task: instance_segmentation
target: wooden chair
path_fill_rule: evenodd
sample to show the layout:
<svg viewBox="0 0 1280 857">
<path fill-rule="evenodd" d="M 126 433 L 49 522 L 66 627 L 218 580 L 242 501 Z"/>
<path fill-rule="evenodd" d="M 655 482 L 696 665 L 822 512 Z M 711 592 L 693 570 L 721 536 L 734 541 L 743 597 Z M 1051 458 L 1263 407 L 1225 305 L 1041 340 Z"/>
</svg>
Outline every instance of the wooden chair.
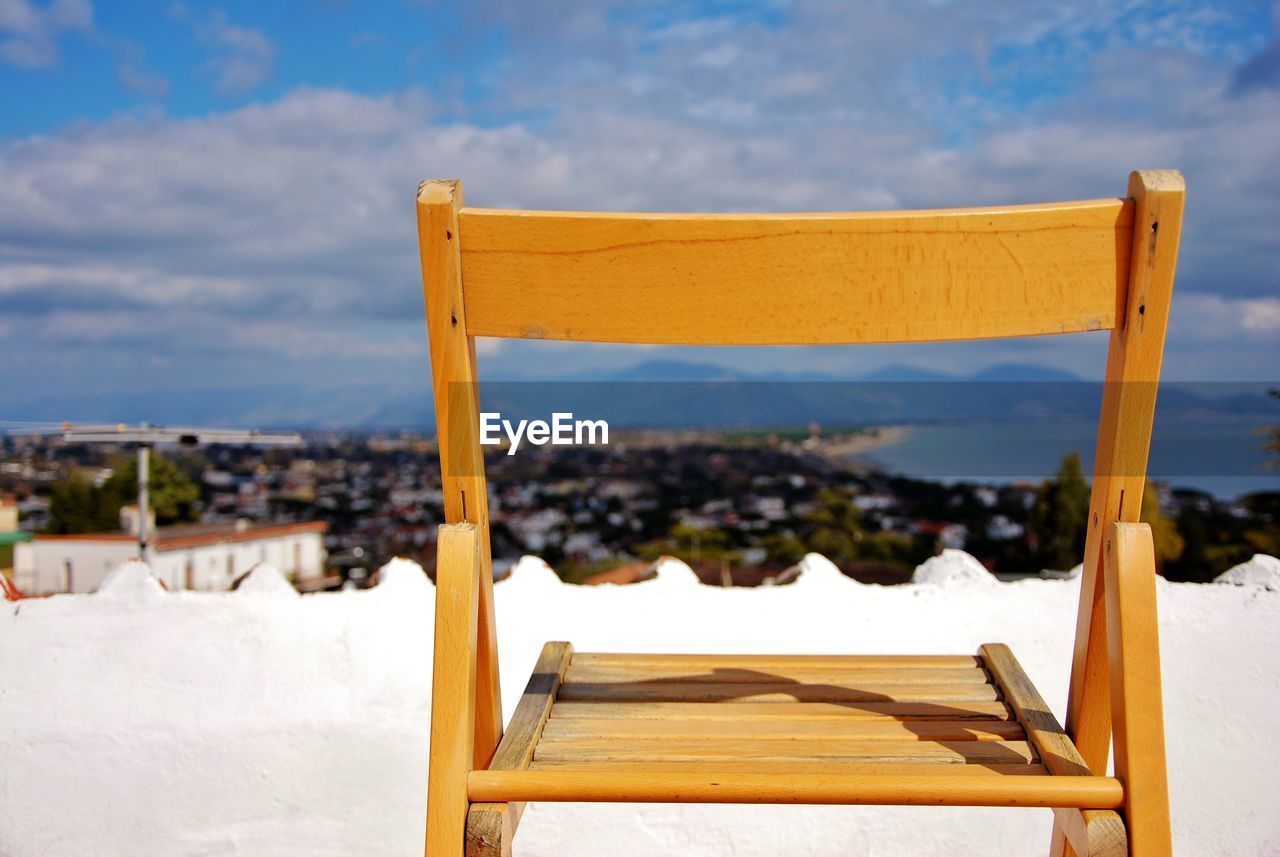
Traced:
<svg viewBox="0 0 1280 857">
<path fill-rule="evenodd" d="M 426 846 L 429 857 L 506 854 L 526 801 L 888 804 L 1047 807 L 1056 814 L 1051 854 L 1164 856 L 1171 853 L 1151 532 L 1138 521 L 1183 209 L 1185 183 L 1175 170 L 1132 173 L 1125 198 L 1055 204 L 915 212 L 767 215 L 618 214 L 464 209 L 460 181 L 425 181 L 418 191 L 418 217 L 447 525 L 440 527 Z M 576 654 L 568 643 L 547 643 L 505 733 L 502 726 L 485 477 L 479 434 L 475 336 L 675 344 L 818 344 L 952 340 L 1067 333 L 1111 330 L 1065 729 L 1060 725 L 1006 646 L 985 645 L 973 656 Z M 1106 775 L 1114 735 L 1114 776 Z"/>
</svg>

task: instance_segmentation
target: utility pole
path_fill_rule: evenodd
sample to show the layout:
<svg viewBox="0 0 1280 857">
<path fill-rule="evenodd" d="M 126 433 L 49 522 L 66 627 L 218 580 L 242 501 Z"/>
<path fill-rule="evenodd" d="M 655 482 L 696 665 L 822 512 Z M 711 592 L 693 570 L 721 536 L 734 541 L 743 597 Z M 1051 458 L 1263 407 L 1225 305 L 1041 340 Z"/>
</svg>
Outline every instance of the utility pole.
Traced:
<svg viewBox="0 0 1280 857">
<path fill-rule="evenodd" d="M 148 560 L 147 553 L 149 534 L 149 492 L 148 488 L 149 478 L 150 445 L 140 442 L 137 447 L 137 485 L 138 499 L 137 503 L 139 516 L 138 529 L 139 559 L 144 562 Z"/>
<path fill-rule="evenodd" d="M 303 440 L 298 433 L 272 433 L 250 430 L 186 427 L 165 428 L 146 425 L 130 426 L 123 424 L 76 424 L 62 423 L 61 433 L 64 440 L 69 443 L 136 444 L 139 524 L 138 522 L 138 543 L 139 559 L 147 563 L 150 538 L 149 515 L 149 485 L 150 451 L 157 444 L 173 444 L 186 448 L 194 448 L 214 444 L 231 444 L 255 446 L 300 446 Z"/>
</svg>

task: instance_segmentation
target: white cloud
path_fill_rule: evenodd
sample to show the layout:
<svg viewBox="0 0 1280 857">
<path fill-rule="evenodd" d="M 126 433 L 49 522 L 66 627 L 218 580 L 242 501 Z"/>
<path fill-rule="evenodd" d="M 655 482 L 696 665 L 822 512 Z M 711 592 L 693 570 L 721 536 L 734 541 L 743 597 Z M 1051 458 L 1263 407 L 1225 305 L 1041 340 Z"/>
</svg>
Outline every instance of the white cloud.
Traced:
<svg viewBox="0 0 1280 857">
<path fill-rule="evenodd" d="M 25 68 L 46 68 L 56 65 L 59 59 L 57 40 L 62 34 L 72 31 L 89 32 L 93 25 L 92 5 L 86 0 L 52 0 L 42 8 L 26 0 L 0 0 L 0 59 L 12 65 Z"/>
<path fill-rule="evenodd" d="M 270 354 L 279 359 L 295 361 L 330 358 L 337 353 L 346 358 L 372 358 L 385 361 L 395 361 L 422 349 L 421 335 L 410 339 L 403 335 L 363 339 L 352 336 L 350 331 L 339 327 L 324 329 L 300 326 L 290 321 L 270 321 L 246 320 L 232 328 L 228 333 L 230 341 L 234 346 L 247 349 L 254 355 Z"/>
<path fill-rule="evenodd" d="M 129 90 L 143 97 L 153 99 L 162 98 L 168 95 L 171 89 L 171 82 L 161 75 L 151 73 L 146 70 L 139 51 L 132 51 L 119 61 L 117 70 L 121 83 Z"/>
<path fill-rule="evenodd" d="M 161 98 L 169 93 L 170 83 L 166 78 L 148 71 L 144 54 L 139 45 L 130 40 L 98 31 L 94 25 L 93 10 L 89 0 L 52 0 L 41 8 L 26 0 L 0 0 L 0 60 L 19 67 L 31 69 L 46 69 L 56 66 L 60 59 L 58 40 L 67 33 L 76 32 L 92 36 L 95 43 L 110 52 L 115 61 L 120 82 L 129 90 L 147 98 Z"/>
<path fill-rule="evenodd" d="M 1273 383 L 1280 379 L 1276 370 L 1280 363 L 1280 298 L 1274 295 L 1239 298 L 1206 293 L 1175 287 L 1164 367 L 1164 378 L 1175 380 L 1262 381 Z"/>
<path fill-rule="evenodd" d="M 109 312 L 95 311 L 57 310 L 46 317 L 39 331 L 42 340 L 50 342 L 95 342 L 126 341 L 139 338 L 145 333 L 145 325 L 139 324 L 141 320 L 137 313 L 129 311 L 115 311 Z"/>
<path fill-rule="evenodd" d="M 1263 335 L 1280 335 L 1280 298 L 1264 298 L 1258 299 L 1243 300 L 1245 315 L 1243 326 L 1246 331 Z"/>
<path fill-rule="evenodd" d="M 1177 296 L 1171 319 L 1172 334 L 1177 341 L 1248 344 L 1274 344 L 1280 340 L 1280 297 L 1229 298 L 1218 295 L 1192 292 Z"/>
<path fill-rule="evenodd" d="M 426 384 L 412 199 L 419 178 L 461 175 L 469 204 L 505 207 L 646 210 L 799 210 L 928 207 L 1120 195 L 1131 168 L 1180 166 L 1188 176 L 1188 209 L 1167 365 L 1187 379 L 1273 377 L 1280 354 L 1276 333 L 1279 202 L 1273 164 L 1280 161 L 1280 93 L 1262 87 L 1231 96 L 1232 66 L 1186 46 L 1119 50 L 1090 58 L 1074 91 L 1058 97 L 1051 113 L 1022 115 L 999 106 L 960 140 L 946 137 L 940 117 L 960 112 L 936 81 L 928 87 L 911 76 L 922 61 L 943 56 L 988 26 L 991 47 L 1079 29 L 1073 17 L 1032 26 L 1029 13 L 996 21 L 998 12 L 952 3 L 922 15 L 887 7 L 864 10 L 854 26 L 837 26 L 832 8 L 796 7 L 784 27 L 684 27 L 645 52 L 633 50 L 642 27 L 602 26 L 596 10 L 566 11 L 563 31 L 532 19 L 501 81 L 513 104 L 550 108 L 537 122 L 480 125 L 442 115 L 437 93 L 413 90 L 373 97 L 336 90 L 296 89 L 278 100 L 193 119 L 136 114 L 0 144 L 0 310 L 35 337 L 0 345 L 45 368 L 43 382 L 73 385 L 123 356 L 131 340 L 171 356 L 175 380 L 225 373 L 228 352 L 308 381 L 349 380 L 374 366 L 404 384 Z M 918 361 L 965 371 L 1010 358 L 1072 368 L 1101 366 L 1099 339 L 1044 338 L 1011 344 L 868 350 L 790 350 L 734 353 L 752 368 L 863 370 L 880 362 Z M 621 359 L 621 349 L 486 344 L 493 367 L 565 369 L 569 360 Z M 214 16 L 223 33 L 208 37 L 219 51 L 271 60 L 272 43 Z M 737 50 L 706 58 L 729 41 Z M 983 108 L 982 92 L 961 92 Z"/>
<path fill-rule="evenodd" d="M 229 97 L 244 95 L 264 83 L 270 75 L 277 47 L 262 31 L 230 23 L 223 10 L 216 10 L 197 26 L 197 32 L 201 40 L 214 53 L 205 67 L 216 75 L 215 89 L 221 95 Z"/>
<path fill-rule="evenodd" d="M 47 307 L 88 312 L 130 307 L 139 333 L 181 349 L 197 347 L 186 329 L 193 323 L 235 331 L 266 324 L 291 329 L 294 343 L 319 342 L 340 373 L 343 349 L 370 359 L 391 356 L 360 321 L 403 320 L 408 342 L 420 336 L 421 305 L 412 212 L 412 191 L 422 176 L 463 176 L 470 204 L 509 207 L 749 210 L 859 209 L 1088 197 L 1122 193 L 1128 166 L 1190 164 L 1191 200 L 1179 293 L 1223 291 L 1215 319 L 1263 319 L 1270 304 L 1240 304 L 1275 284 L 1264 268 L 1280 263 L 1265 242 L 1266 229 L 1246 226 L 1280 221 L 1276 197 L 1251 192 L 1268 159 L 1266 150 L 1234 139 L 1240 132 L 1257 141 L 1275 119 L 1247 102 L 1216 105 L 1182 128 L 1074 120 L 994 134 L 969 149 L 905 142 L 898 128 L 823 126 L 792 136 L 642 114 L 566 112 L 545 129 L 513 125 L 485 128 L 435 119 L 429 97 L 417 92 L 371 98 L 338 91 L 298 90 L 277 101 L 198 119 L 126 118 L 21 141 L 0 150 L 0 302 L 12 312 L 40 314 Z M 1027 350 L 1066 367 L 1076 365 L 1075 344 Z M 1232 375 L 1232 356 L 1224 351 L 1188 377 Z M 1186 338 L 1223 343 L 1241 335 L 1223 322 Z M 490 356 L 519 365 L 521 350 L 514 346 Z M 350 337 L 332 336 L 338 320 L 348 322 Z M 1253 347 L 1274 354 L 1275 343 L 1254 339 Z M 1176 327 L 1171 352 L 1185 335 Z M 812 358 L 836 366 L 831 355 Z"/>
</svg>

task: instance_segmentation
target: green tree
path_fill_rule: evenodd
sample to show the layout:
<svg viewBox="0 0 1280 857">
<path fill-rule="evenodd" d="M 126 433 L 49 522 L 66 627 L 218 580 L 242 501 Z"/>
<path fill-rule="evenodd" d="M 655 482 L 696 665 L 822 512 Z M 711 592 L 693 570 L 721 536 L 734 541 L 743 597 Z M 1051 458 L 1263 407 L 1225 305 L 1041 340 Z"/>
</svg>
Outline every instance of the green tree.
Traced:
<svg viewBox="0 0 1280 857">
<path fill-rule="evenodd" d="M 1276 454 L 1280 456 L 1280 426 L 1265 426 L 1262 430 L 1268 438 L 1263 445 L 1264 450 Z M 1269 395 L 1275 400 L 1280 401 L 1280 388 L 1269 390 Z M 1276 468 L 1280 468 L 1280 457 L 1267 463 L 1269 467 Z"/>
<path fill-rule="evenodd" d="M 676 524 L 670 529 L 669 538 L 671 543 L 670 554 L 688 563 L 695 564 L 705 560 L 737 562 L 738 554 L 729 548 L 728 534 L 720 529 L 695 527 L 685 524 Z"/>
<path fill-rule="evenodd" d="M 822 488 L 814 495 L 815 508 L 806 521 L 809 527 L 807 543 L 810 550 L 820 553 L 837 565 L 848 565 L 858 558 L 864 535 L 860 512 L 853 502 L 852 496 L 847 492 L 832 488 Z"/>
<path fill-rule="evenodd" d="M 150 509 L 154 510 L 157 525 L 161 526 L 198 520 L 197 502 L 199 498 L 199 487 L 171 461 L 153 453 L 150 457 L 148 484 Z M 137 471 L 136 458 L 130 458 L 103 484 L 102 489 L 114 502 L 119 501 L 115 507 L 117 515 L 121 506 L 137 502 Z"/>
<path fill-rule="evenodd" d="M 1238 514 L 1238 509 L 1228 510 L 1207 505 L 1185 504 L 1177 517 L 1177 530 L 1185 543 L 1179 558 L 1169 561 L 1161 571 L 1168 579 L 1179 581 L 1208 582 L 1232 566 L 1247 560 L 1256 553 L 1280 555 L 1280 492 L 1258 492 L 1241 498 L 1237 502 L 1246 512 L 1245 517 Z"/>
<path fill-rule="evenodd" d="M 49 521 L 44 530 L 52 534 L 90 533 L 114 531 L 120 529 L 119 514 L 120 505 L 114 504 L 102 489 L 80 474 L 75 474 L 70 478 L 54 484 L 50 498 Z"/>
<path fill-rule="evenodd" d="M 804 557 L 806 550 L 804 543 L 795 536 L 788 532 L 776 532 L 764 536 L 760 541 L 760 545 L 766 552 L 766 561 L 770 563 L 789 566 L 797 563 Z"/>
<path fill-rule="evenodd" d="M 1042 568 L 1065 569 L 1074 567 L 1082 559 L 1090 496 L 1089 482 L 1084 478 L 1079 452 L 1071 452 L 1065 456 L 1055 477 L 1042 483 L 1028 519 L 1028 532 L 1033 542 L 1036 557 Z"/>
<path fill-rule="evenodd" d="M 916 549 L 915 541 L 911 536 L 896 532 L 877 532 L 866 536 L 860 546 L 860 554 L 863 559 L 898 564 L 911 569 L 931 556 L 930 552 L 922 555 Z"/>
<path fill-rule="evenodd" d="M 45 531 L 56 534 L 107 532 L 120 529 L 120 511 L 123 506 L 137 501 L 137 473 L 136 460 L 130 459 L 121 466 L 99 487 L 78 474 L 53 486 L 50 502 L 50 522 Z M 199 487 L 171 462 L 153 453 L 150 460 L 148 485 L 150 507 L 155 513 L 157 526 L 198 520 L 197 502 L 199 498 Z"/>
</svg>

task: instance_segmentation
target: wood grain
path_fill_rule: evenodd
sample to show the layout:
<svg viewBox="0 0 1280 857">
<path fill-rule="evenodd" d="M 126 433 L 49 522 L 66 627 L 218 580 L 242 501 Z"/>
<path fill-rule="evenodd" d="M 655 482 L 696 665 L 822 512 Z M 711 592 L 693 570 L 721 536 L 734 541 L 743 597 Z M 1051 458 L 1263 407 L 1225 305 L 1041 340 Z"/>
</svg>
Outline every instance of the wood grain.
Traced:
<svg viewBox="0 0 1280 857">
<path fill-rule="evenodd" d="M 1013 716 L 1009 708 L 1001 701 L 859 702 L 855 704 L 813 702 L 801 703 L 792 701 L 691 703 L 687 702 L 573 702 L 563 700 L 554 705 L 551 721 L 580 718 L 599 719 L 603 718 L 690 721 L 700 719 L 732 719 L 743 722 L 777 721 L 783 722 L 823 720 L 843 723 L 862 720 L 988 719 L 1009 720 Z"/>
<path fill-rule="evenodd" d="M 980 658 L 969 655 L 838 655 L 772 654 L 686 654 L 577 652 L 574 657 L 574 665 L 580 667 L 628 666 L 662 668 L 683 668 L 692 667 L 702 670 L 726 669 L 731 668 L 771 671 L 779 669 L 810 670 L 833 669 L 841 671 L 884 667 L 902 670 L 909 668 L 967 668 L 982 667 Z"/>
<path fill-rule="evenodd" d="M 510 722 L 488 768 L 495 770 L 520 770 L 528 767 L 533 758 L 535 748 L 541 737 L 561 680 L 572 659 L 572 646 L 564 642 L 548 642 L 544 646 Z M 467 857 L 503 857 L 510 854 L 512 840 L 524 809 L 524 803 L 474 803 L 469 810 L 466 827 Z"/>
<path fill-rule="evenodd" d="M 1116 777 L 1123 782 L 1125 793 L 1124 812 L 1128 825 L 1131 857 L 1169 857 L 1172 851 L 1165 754 L 1154 549 L 1150 527 L 1145 524 L 1117 523 L 1108 527 L 1104 555 L 1111 697 L 1115 745 L 1114 760 Z"/>
<path fill-rule="evenodd" d="M 456 180 L 425 181 L 419 187 L 417 203 L 420 248 L 446 522 L 470 522 L 476 526 L 481 555 L 478 630 L 476 647 L 477 683 L 476 723 L 473 767 L 483 767 L 496 750 L 502 733 L 502 713 L 493 594 L 487 495 L 482 454 L 479 442 L 479 406 L 474 341 L 467 336 L 462 288 L 458 214 L 462 204 L 462 183 Z"/>
<path fill-rule="evenodd" d="M 890 763 L 861 760 L 821 759 L 797 759 L 782 761 L 736 759 L 731 761 L 717 761 L 712 768 L 705 760 L 673 761 L 639 761 L 615 762 L 598 760 L 541 762 L 536 760 L 530 765 L 530 770 L 572 770 L 596 772 L 607 771 L 627 773 L 705 773 L 711 770 L 717 772 L 765 774 L 784 776 L 797 773 L 834 774 L 849 776 L 918 776 L 923 770 L 921 761 Z M 961 761 L 923 763 L 932 765 L 932 770 L 956 777 L 1013 776 L 1046 776 L 1050 773 L 1042 764 L 1031 762 L 966 764 Z"/>
<path fill-rule="evenodd" d="M 467 331 L 470 335 L 568 340 L 686 344 L 804 344 L 943 340 L 1031 335 L 1109 329 L 1117 323 L 1117 297 L 1128 277 L 1133 208 L 1128 200 L 1111 199 L 1046 205 L 908 212 L 758 215 L 624 214 L 463 209 L 460 216 L 467 294 Z"/>
<path fill-rule="evenodd" d="M 981 653 L 1008 703 L 1012 706 L 1038 756 L 1051 773 L 1061 776 L 1086 776 L 1092 773 L 1070 739 L 1007 646 L 989 643 L 981 648 Z M 1128 841 L 1122 819 L 1112 810 L 1082 810 L 1070 808 L 1054 808 L 1056 825 L 1079 852 L 1094 857 L 1122 857 L 1127 853 Z"/>
<path fill-rule="evenodd" d="M 473 771 L 468 778 L 468 794 L 476 801 L 532 800 L 582 802 L 744 803 L 801 804 L 864 804 L 982 806 L 1066 806 L 1114 808 L 1123 800 L 1119 781 L 1106 777 L 1012 776 L 1000 775 L 962 777 L 938 773 L 930 766 L 915 775 L 879 775 L 849 776 L 839 772 L 828 774 L 796 773 L 782 777 L 776 773 L 690 772 L 635 773 L 608 771 L 538 770 L 517 771 Z"/>
<path fill-rule="evenodd" d="M 792 682 L 731 683 L 708 684 L 657 681 L 626 683 L 564 683 L 559 698 L 566 701 L 722 702 L 745 701 L 770 702 L 838 702 L 848 704 L 866 702 L 944 702 L 994 701 L 999 698 L 996 688 L 989 684 L 964 683 L 931 685 L 923 684 L 880 684 L 852 681 L 815 684 Z"/>
<path fill-rule="evenodd" d="M 835 667 L 780 666 L 767 669 L 709 666 L 699 668 L 673 665 L 606 665 L 573 663 L 566 675 L 566 683 L 619 683 L 643 681 L 664 681 L 688 683 L 776 683 L 780 681 L 807 683 L 834 683 L 865 682 L 871 684 L 987 684 L 990 680 L 983 670 L 975 667 L 948 668 L 944 667 L 905 668 L 889 666 L 839 668 Z"/>
<path fill-rule="evenodd" d="M 1035 747 L 1044 764 L 1056 775 L 1071 776 L 1088 775 L 1092 773 L 1009 648 L 1002 644 L 985 644 L 979 651 L 1002 691 L 1004 698 L 1014 710 L 1020 724 L 1025 728 L 1028 741 Z"/>
<path fill-rule="evenodd" d="M 700 742 L 671 742 L 665 746 L 655 746 L 653 742 L 628 742 L 612 739 L 589 746 L 576 746 L 555 742 L 542 742 L 536 750 L 535 761 L 544 763 L 556 761 L 588 762 L 593 761 L 631 762 L 650 761 L 704 761 L 708 763 L 745 760 L 760 761 L 856 760 L 867 762 L 976 763 L 1013 764 L 1037 761 L 1035 753 L 1026 741 L 950 741 L 832 740 L 825 743 L 772 741 L 758 739 L 704 740 Z"/>
<path fill-rule="evenodd" d="M 548 722 L 542 733 L 542 741 L 571 742 L 602 738 L 627 740 L 638 739 L 657 742 L 680 741 L 699 741 L 706 738 L 779 739 L 796 742 L 823 742 L 843 738 L 863 740 L 1024 740 L 1025 732 L 1020 723 L 995 720 L 780 720 L 758 721 L 733 719 L 651 720 L 585 719 L 555 719 Z"/>
<path fill-rule="evenodd" d="M 1113 331 L 1110 338 L 1090 506 L 1065 728 L 1089 767 L 1104 771 L 1109 756 L 1111 723 L 1102 558 L 1103 531 L 1115 521 L 1136 522 L 1140 515 L 1154 412 L 1178 253 L 1185 198 L 1185 184 L 1181 174 L 1171 169 L 1131 173 L 1127 195 L 1134 201 L 1133 242 L 1122 326 Z M 1074 857 L 1061 831 L 1056 829 L 1050 854 Z"/>
<path fill-rule="evenodd" d="M 1083 809 L 1054 807 L 1055 824 L 1075 852 L 1090 857 L 1129 857 L 1128 835 L 1123 820 L 1115 810 Z"/>
<path fill-rule="evenodd" d="M 431 857 L 461 857 L 464 852 L 464 835 L 468 805 L 466 777 L 472 766 L 475 722 L 476 686 L 475 638 L 477 633 L 478 579 L 480 556 L 476 528 L 468 523 L 439 526 L 435 631 L 433 667 L 425 853 Z"/>
</svg>

